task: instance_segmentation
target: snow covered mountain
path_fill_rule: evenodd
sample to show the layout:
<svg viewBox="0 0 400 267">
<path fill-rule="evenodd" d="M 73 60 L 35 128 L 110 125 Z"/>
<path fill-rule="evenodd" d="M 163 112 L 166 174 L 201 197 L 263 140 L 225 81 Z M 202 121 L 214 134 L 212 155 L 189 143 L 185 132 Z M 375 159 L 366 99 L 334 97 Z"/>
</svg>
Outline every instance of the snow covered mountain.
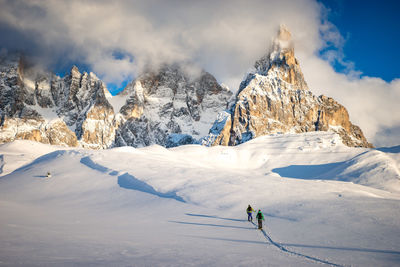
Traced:
<svg viewBox="0 0 400 267">
<path fill-rule="evenodd" d="M 115 146 L 128 146 L 141 147 L 156 144 L 168 147 L 195 143 L 201 138 L 207 135 L 218 113 L 222 110 L 226 109 L 233 93 L 220 86 L 212 75 L 203 71 L 197 78 L 191 78 L 178 65 L 164 65 L 157 71 L 150 71 L 141 76 L 126 87 L 113 101 L 125 102 L 120 111 L 124 119 L 123 125 L 118 129 Z"/>
<path fill-rule="evenodd" d="M 349 119 L 349 115 L 346 108 L 330 97 L 322 96 L 316 97 L 309 89 L 300 68 L 299 62 L 294 55 L 294 49 L 290 33 L 283 24 L 279 31 L 278 36 L 274 41 L 270 52 L 257 61 L 254 66 L 254 70 L 250 72 L 242 82 L 236 97 L 235 103 L 230 110 L 221 113 L 210 132 L 208 139 L 206 143 L 212 145 L 236 145 L 262 135 L 278 133 L 297 133 L 315 131 L 333 131 L 340 135 L 344 144 L 355 147 L 371 147 L 372 145 L 368 143 L 359 127 L 352 124 Z"/>
<path fill-rule="evenodd" d="M 76 67 L 72 68 L 71 72 L 68 76 L 61 78 L 51 73 L 41 71 L 36 68 L 25 67 L 25 63 L 22 57 L 15 55 L 0 59 L 0 99 L 1 127 L 0 138 L 1 142 L 7 142 L 17 139 L 26 139 L 56 145 L 77 146 L 79 141 L 82 146 L 87 147 L 104 148 L 110 146 L 113 141 L 114 114 L 111 106 L 106 99 L 106 96 L 111 96 L 103 83 L 92 73 L 80 73 Z"/>
<path fill-rule="evenodd" d="M 72 68 L 70 74 L 62 78 L 50 73 L 25 66 L 24 61 L 18 57 L 6 57 L 0 59 L 0 143 L 9 142 L 16 139 L 25 139 L 58 145 L 73 146 L 96 149 L 124 146 L 142 147 L 156 144 L 166 147 L 172 147 L 186 144 L 201 143 L 205 145 L 237 145 L 259 136 L 278 133 L 297 133 L 315 131 L 333 131 L 340 135 L 344 144 L 355 147 L 373 147 L 365 138 L 360 128 L 351 123 L 346 108 L 330 97 L 313 95 L 306 83 L 295 55 L 290 32 L 282 25 L 278 35 L 273 43 L 271 51 L 255 63 L 254 70 L 247 74 L 240 86 L 235 98 L 229 90 L 219 84 L 211 74 L 203 71 L 197 75 L 188 75 L 183 65 L 164 65 L 156 69 L 150 69 L 133 81 L 117 96 L 111 96 L 104 83 L 92 73 L 80 73 L 77 67 Z"/>
<path fill-rule="evenodd" d="M 195 78 L 189 77 L 181 67 L 174 65 L 164 66 L 156 71 L 149 71 L 128 85 L 119 95 L 112 97 L 104 83 L 92 73 L 80 73 L 77 67 L 72 68 L 70 74 L 62 78 L 50 73 L 42 72 L 34 68 L 26 68 L 23 59 L 15 55 L 0 59 L 0 104 L 1 120 L 0 143 L 8 142 L 18 139 L 26 139 L 55 145 L 78 146 L 97 149 L 128 145 L 138 147 L 156 144 L 168 147 L 191 143 L 198 143 L 200 138 L 206 136 L 219 112 L 226 109 L 233 93 L 220 85 L 212 75 L 203 71 Z"/>
</svg>

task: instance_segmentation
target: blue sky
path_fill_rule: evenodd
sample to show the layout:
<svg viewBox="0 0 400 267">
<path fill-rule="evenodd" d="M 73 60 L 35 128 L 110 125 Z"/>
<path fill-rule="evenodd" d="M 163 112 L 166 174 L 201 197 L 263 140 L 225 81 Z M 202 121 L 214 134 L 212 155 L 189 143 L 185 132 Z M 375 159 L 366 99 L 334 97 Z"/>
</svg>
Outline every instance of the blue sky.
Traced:
<svg viewBox="0 0 400 267">
<path fill-rule="evenodd" d="M 400 61 L 400 52 L 398 52 L 400 45 L 400 21 L 399 17 L 400 7 L 400 1 L 376 1 L 366 0 L 362 1 L 330 0 L 318 0 L 326 7 L 325 14 L 330 22 L 335 25 L 340 33 L 344 38 L 344 42 L 341 48 L 343 55 L 342 62 L 334 61 L 331 64 L 337 72 L 346 72 L 348 66 L 355 70 L 360 72 L 361 76 L 378 77 L 388 82 L 400 77 L 400 69 L 398 65 Z M 128 79 L 119 84 L 113 83 L 108 83 L 109 90 L 114 93 L 123 89 L 130 80 Z"/>
<path fill-rule="evenodd" d="M 328 18 L 338 29 L 341 34 L 345 39 L 343 48 L 344 60 L 353 62 L 355 69 L 361 71 L 364 75 L 374 77 L 379 77 L 389 82 L 395 78 L 400 78 L 400 69 L 399 65 L 400 59 L 400 54 L 399 50 L 400 44 L 400 20 L 399 16 L 400 8 L 400 1 L 372 1 L 368 0 L 358 1 L 334 0 L 320 0 L 323 5 L 328 8 Z M 336 64 L 334 66 L 337 71 L 343 71 L 343 66 Z"/>
</svg>

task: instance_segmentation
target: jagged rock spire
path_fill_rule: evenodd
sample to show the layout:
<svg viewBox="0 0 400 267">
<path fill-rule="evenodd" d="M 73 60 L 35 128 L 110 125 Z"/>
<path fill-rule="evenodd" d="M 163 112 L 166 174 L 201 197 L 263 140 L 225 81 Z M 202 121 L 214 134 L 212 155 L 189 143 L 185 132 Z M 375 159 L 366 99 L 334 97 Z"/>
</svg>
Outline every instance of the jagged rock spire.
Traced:
<svg viewBox="0 0 400 267">
<path fill-rule="evenodd" d="M 214 76 L 204 71 L 197 78 L 190 77 L 180 65 L 165 65 L 156 70 L 143 74 L 128 86 L 119 96 L 129 99 L 121 109 L 121 113 L 126 121 L 118 132 L 115 144 L 118 146 L 127 145 L 138 147 L 146 146 L 150 144 L 158 144 L 168 147 L 195 142 L 195 140 L 204 137 L 214 122 L 210 119 L 210 114 L 216 115 L 222 110 L 226 109 L 232 93 L 220 86 Z"/>
<path fill-rule="evenodd" d="M 255 62 L 256 73 L 263 75 L 266 75 L 268 71 L 271 66 L 275 61 L 284 58 L 283 54 L 289 52 L 294 58 L 294 48 L 292 39 L 291 34 L 287 27 L 283 24 L 281 24 L 276 36 L 274 38 L 271 43 L 271 45 L 268 51 L 265 55 Z"/>
<path fill-rule="evenodd" d="M 317 97 L 310 91 L 304 79 L 299 63 L 294 54 L 294 47 L 290 31 L 282 24 L 276 36 L 272 43 L 270 51 L 255 63 L 255 71 L 248 74 L 246 78 L 241 84 L 237 94 L 236 101 L 231 110 L 219 119 L 211 130 L 208 144 L 231 145 L 239 144 L 262 135 L 281 133 L 297 133 L 313 131 L 335 131 L 342 137 L 342 142 L 349 146 L 360 146 L 367 147 L 371 146 L 364 137 L 360 128 L 350 122 L 347 110 L 335 100 L 323 96 Z"/>
<path fill-rule="evenodd" d="M 293 41 L 290 32 L 286 26 L 282 24 L 277 32 L 277 36 L 273 39 L 271 47 L 268 53 L 261 58 L 255 62 L 255 73 L 266 76 L 273 72 L 277 75 L 281 77 L 282 80 L 302 90 L 308 90 L 308 87 L 305 81 L 297 59 L 295 58 Z M 241 85 L 240 92 L 247 83 Z"/>
</svg>

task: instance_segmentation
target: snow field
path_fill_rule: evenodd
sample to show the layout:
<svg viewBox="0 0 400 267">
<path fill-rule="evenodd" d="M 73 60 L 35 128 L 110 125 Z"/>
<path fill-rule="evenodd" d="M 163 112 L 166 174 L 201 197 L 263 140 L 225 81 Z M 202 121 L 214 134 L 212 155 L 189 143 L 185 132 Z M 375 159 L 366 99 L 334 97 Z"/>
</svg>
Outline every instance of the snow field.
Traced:
<svg viewBox="0 0 400 267">
<path fill-rule="evenodd" d="M 170 149 L 154 146 L 138 149 L 127 147 L 96 151 L 58 148 L 26 141 L 20 141 L 0 146 L 0 152 L 3 156 L 3 175 L 0 180 L 0 265 L 61 266 L 194 266 L 318 266 L 324 265 L 355 266 L 394 266 L 400 263 L 400 194 L 398 190 L 398 164 L 394 155 L 374 150 L 350 148 L 342 145 L 333 133 L 309 133 L 303 134 L 265 136 L 235 147 L 206 147 L 191 145 Z M 245 210 L 248 204 L 263 211 L 266 218 L 266 234 L 270 240 L 246 221 Z M 52 173 L 51 179 L 45 176 L 48 170 Z M 369 186 L 354 183 L 370 182 Z M 281 247 L 296 254 L 284 252 Z"/>
</svg>

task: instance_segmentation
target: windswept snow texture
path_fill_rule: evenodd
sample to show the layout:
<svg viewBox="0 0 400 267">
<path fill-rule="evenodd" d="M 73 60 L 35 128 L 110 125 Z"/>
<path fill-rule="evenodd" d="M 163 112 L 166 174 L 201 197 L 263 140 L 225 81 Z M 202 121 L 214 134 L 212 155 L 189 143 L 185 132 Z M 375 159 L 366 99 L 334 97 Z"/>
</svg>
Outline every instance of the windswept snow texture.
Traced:
<svg viewBox="0 0 400 267">
<path fill-rule="evenodd" d="M 311 133 L 264 136 L 235 147 L 188 145 L 167 149 L 158 145 L 142 148 L 122 147 L 106 150 L 63 149 L 27 141 L 20 141 L 0 146 L 0 165 L 3 172 L 0 181 L 0 266 L 324 266 L 400 266 L 400 205 L 399 152 L 345 147 L 337 135 L 327 132 Z M 263 211 L 266 219 L 263 231 L 256 230 L 254 225 L 248 222 L 245 210 L 248 204 Z M 46 176 L 47 172 L 51 172 L 51 179 Z"/>
</svg>

